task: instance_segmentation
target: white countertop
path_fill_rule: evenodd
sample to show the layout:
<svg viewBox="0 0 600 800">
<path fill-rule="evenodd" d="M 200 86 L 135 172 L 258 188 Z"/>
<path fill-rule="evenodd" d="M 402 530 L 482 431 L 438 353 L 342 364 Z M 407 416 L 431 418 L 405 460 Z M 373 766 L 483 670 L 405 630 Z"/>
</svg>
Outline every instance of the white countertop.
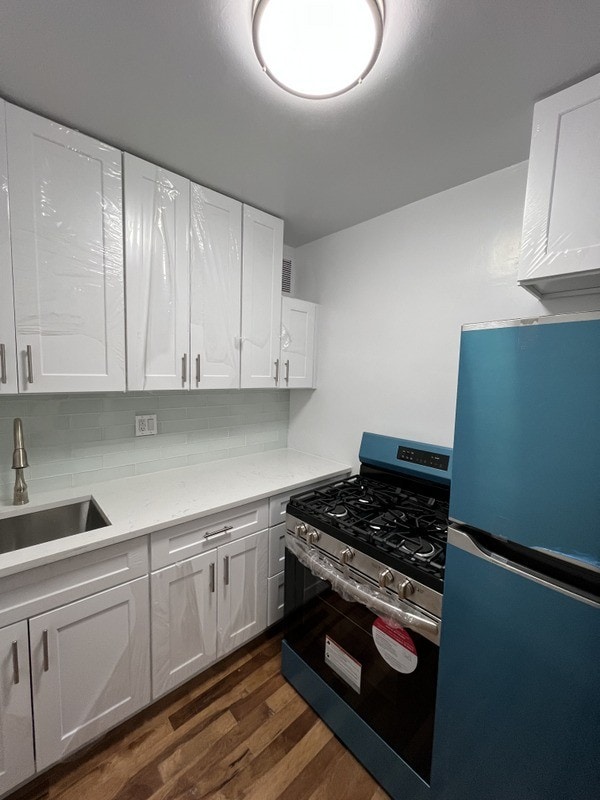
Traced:
<svg viewBox="0 0 600 800">
<path fill-rule="evenodd" d="M 0 519 L 58 505 L 71 500 L 93 497 L 111 524 L 107 527 L 6 553 L 0 554 L 0 578 L 21 571 L 200 517 L 296 489 L 317 481 L 331 479 L 350 471 L 351 466 L 288 449 L 267 452 L 112 481 L 39 494 L 26 506 L 18 507 L 0 503 Z"/>
</svg>

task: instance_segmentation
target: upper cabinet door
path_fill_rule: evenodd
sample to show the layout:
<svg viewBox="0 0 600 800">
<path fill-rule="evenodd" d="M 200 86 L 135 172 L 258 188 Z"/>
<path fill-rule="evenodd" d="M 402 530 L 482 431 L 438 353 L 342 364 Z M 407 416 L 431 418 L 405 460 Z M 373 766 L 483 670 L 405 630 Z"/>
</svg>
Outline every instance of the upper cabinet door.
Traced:
<svg viewBox="0 0 600 800">
<path fill-rule="evenodd" d="M 7 104 L 7 132 L 16 326 L 20 380 L 19 387 L 22 392 L 60 392 L 125 390 L 125 370 L 121 174 L 121 153 L 95 140 L 14 106 Z"/>
<path fill-rule="evenodd" d="M 241 303 L 241 256 L 242 206 L 239 202 L 193 183 L 191 189 L 191 350 L 192 366 L 191 389 L 219 389 L 240 388 L 239 348 Z"/>
<path fill-rule="evenodd" d="M 282 387 L 287 388 L 314 388 L 315 357 L 314 359 L 315 341 L 316 305 L 310 302 L 284 297 L 282 301 L 281 352 Z"/>
<path fill-rule="evenodd" d="M 189 389 L 189 180 L 126 153 L 124 159 L 125 186 L 127 331 L 128 335 L 128 390 Z"/>
<path fill-rule="evenodd" d="M 8 194 L 8 172 L 6 142 L 6 103 L 0 99 L 0 395 L 17 392 L 17 369 L 15 343 L 14 308 L 11 249 L 10 240 Z"/>
<path fill-rule="evenodd" d="M 242 275 L 242 335 L 241 358 L 241 388 L 267 388 L 276 386 L 281 373 L 279 352 L 280 347 L 281 293 L 283 247 L 283 221 L 265 213 L 244 205 Z"/>
<path fill-rule="evenodd" d="M 518 282 L 538 295 L 600 291 L 600 74 L 539 102 L 535 105 Z"/>
</svg>

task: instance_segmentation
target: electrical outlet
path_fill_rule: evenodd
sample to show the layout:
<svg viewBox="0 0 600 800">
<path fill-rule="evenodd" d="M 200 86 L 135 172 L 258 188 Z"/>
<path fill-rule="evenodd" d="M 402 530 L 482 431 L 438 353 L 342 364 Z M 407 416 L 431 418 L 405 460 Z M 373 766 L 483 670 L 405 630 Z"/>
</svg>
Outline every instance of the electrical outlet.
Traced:
<svg viewBox="0 0 600 800">
<path fill-rule="evenodd" d="M 135 415 L 135 435 L 138 436 L 157 435 L 157 414 L 152 414 L 150 415 Z"/>
</svg>

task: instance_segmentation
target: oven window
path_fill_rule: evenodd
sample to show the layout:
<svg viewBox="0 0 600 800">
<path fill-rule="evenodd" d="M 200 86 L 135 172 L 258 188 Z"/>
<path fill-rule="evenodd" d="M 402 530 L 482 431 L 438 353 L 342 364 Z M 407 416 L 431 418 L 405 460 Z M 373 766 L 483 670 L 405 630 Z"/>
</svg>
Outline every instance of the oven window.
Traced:
<svg viewBox="0 0 600 800">
<path fill-rule="evenodd" d="M 304 593 L 304 600 L 289 617 L 285 637 L 290 647 L 377 733 L 428 783 L 430 778 L 438 657 L 438 647 L 414 631 L 407 632 L 407 642 L 416 651 L 398 659 L 394 654 L 394 643 L 390 642 L 390 653 L 380 646 L 386 657 L 379 652 L 373 637 L 373 625 L 378 618 L 362 605 L 345 601 L 319 580 L 320 595 L 315 596 L 315 578 L 295 560 L 294 581 L 297 598 Z"/>
</svg>

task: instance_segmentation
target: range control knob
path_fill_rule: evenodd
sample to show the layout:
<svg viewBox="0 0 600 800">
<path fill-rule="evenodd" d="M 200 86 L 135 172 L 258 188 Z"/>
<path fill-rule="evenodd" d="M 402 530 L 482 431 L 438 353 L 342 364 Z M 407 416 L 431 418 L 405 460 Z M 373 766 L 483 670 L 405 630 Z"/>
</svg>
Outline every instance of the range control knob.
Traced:
<svg viewBox="0 0 600 800">
<path fill-rule="evenodd" d="M 340 555 L 339 557 L 341 565 L 347 565 L 354 557 L 355 553 L 353 549 L 348 546 L 340 551 Z"/>
<path fill-rule="evenodd" d="M 303 523 L 299 523 L 295 525 L 295 530 L 294 528 L 296 535 L 300 538 L 305 538 L 308 530 L 307 526 Z"/>
<path fill-rule="evenodd" d="M 405 599 L 409 596 L 414 593 L 414 587 L 408 578 L 398 583 L 398 595 L 400 599 Z"/>
<path fill-rule="evenodd" d="M 312 529 L 307 532 L 306 536 L 306 540 L 308 544 L 313 545 L 319 541 L 320 537 L 320 533 L 314 529 Z"/>
<path fill-rule="evenodd" d="M 378 579 L 379 587 L 384 589 L 392 583 L 393 579 L 393 573 L 387 568 L 379 572 Z"/>
</svg>

